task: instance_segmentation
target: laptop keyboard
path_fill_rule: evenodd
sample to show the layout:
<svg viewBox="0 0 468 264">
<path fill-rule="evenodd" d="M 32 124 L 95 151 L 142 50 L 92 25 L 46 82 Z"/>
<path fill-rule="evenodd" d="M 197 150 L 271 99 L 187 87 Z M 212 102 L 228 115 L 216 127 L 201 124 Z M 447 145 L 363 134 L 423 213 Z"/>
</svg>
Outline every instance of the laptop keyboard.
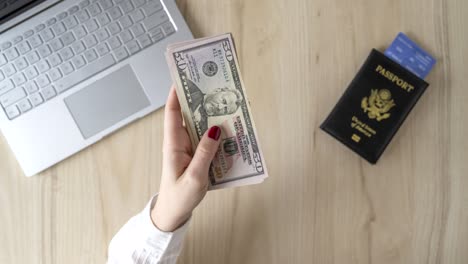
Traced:
<svg viewBox="0 0 468 264">
<path fill-rule="evenodd" d="M 176 31 L 162 5 L 159 0 L 86 0 L 80 2 L 65 12 L 60 13 L 9 41 L 0 44 L 0 104 L 10 120 L 15 118 L 43 104 L 79 83 L 158 42 Z"/>
</svg>

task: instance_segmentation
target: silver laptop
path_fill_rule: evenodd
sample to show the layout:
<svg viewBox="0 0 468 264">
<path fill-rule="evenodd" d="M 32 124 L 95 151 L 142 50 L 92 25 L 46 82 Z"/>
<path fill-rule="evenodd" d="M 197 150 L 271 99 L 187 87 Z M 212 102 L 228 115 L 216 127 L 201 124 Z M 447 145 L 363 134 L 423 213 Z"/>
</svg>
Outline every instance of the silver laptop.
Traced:
<svg viewBox="0 0 468 264">
<path fill-rule="evenodd" d="M 170 75 L 163 55 L 167 44 L 193 38 L 173 0 L 84 0 L 80 1 L 64 0 L 0 0 L 0 128 L 26 175 L 31 176 L 40 172 L 101 139 L 121 127 L 163 106 L 168 94 L 171 83 Z"/>
</svg>

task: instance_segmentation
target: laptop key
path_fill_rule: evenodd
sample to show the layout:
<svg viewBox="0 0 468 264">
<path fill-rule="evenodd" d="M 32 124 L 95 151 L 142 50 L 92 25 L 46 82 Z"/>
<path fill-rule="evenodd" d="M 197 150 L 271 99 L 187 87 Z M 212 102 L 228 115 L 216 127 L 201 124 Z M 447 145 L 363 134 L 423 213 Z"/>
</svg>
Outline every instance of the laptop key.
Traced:
<svg viewBox="0 0 468 264">
<path fill-rule="evenodd" d="M 59 69 L 55 68 L 51 69 L 48 73 L 48 75 L 52 81 L 52 82 L 56 81 L 62 77 L 62 75 Z"/>
<path fill-rule="evenodd" d="M 130 28 L 130 29 L 134 36 L 137 37 L 145 33 L 145 31 L 142 25 L 140 24 L 136 24 L 134 25 Z"/>
<path fill-rule="evenodd" d="M 96 18 L 98 22 L 101 27 L 107 25 L 109 22 L 110 24 L 110 19 L 108 15 L 106 13 L 102 13 L 100 14 L 99 14 Z"/>
<path fill-rule="evenodd" d="M 13 104 L 22 99 L 27 95 L 23 88 L 19 87 L 18 87 L 0 96 L 0 102 L 3 107 L 7 107 Z"/>
<path fill-rule="evenodd" d="M 82 52 L 86 50 L 86 49 L 82 41 L 76 41 L 78 42 L 74 42 L 71 46 L 72 49 L 75 54 L 80 54 Z"/>
<path fill-rule="evenodd" d="M 139 7 L 145 4 L 146 2 L 146 0 L 135 0 L 134 3 L 136 7 Z"/>
<path fill-rule="evenodd" d="M 24 113 L 32 109 L 32 106 L 28 99 L 27 98 L 23 100 L 18 103 L 17 105 L 21 112 L 22 113 Z"/>
<path fill-rule="evenodd" d="M 48 42 L 50 40 L 54 38 L 54 35 L 51 29 L 47 28 L 49 29 L 46 29 L 40 33 L 40 35 L 44 42 Z"/>
<path fill-rule="evenodd" d="M 31 102 L 34 106 L 37 106 L 43 103 L 44 100 L 43 99 L 40 93 L 34 93 L 29 96 L 29 98 Z"/>
<path fill-rule="evenodd" d="M 79 70 L 74 72 L 55 83 L 55 86 L 58 92 L 61 93 L 76 85 L 94 75 L 110 67 L 116 63 L 112 55 L 109 54 L 91 63 Z"/>
<path fill-rule="evenodd" d="M 22 41 L 23 39 L 23 37 L 22 36 L 18 36 L 13 39 L 13 43 L 16 44 Z"/>
<path fill-rule="evenodd" d="M 35 63 L 40 60 L 40 58 L 37 52 L 35 51 L 33 51 L 31 52 L 26 55 L 26 59 L 29 64 L 31 65 Z"/>
<path fill-rule="evenodd" d="M 45 100 L 49 100 L 54 97 L 55 97 L 57 93 L 56 92 L 53 87 L 54 86 L 49 86 L 41 90 L 41 93 L 43 97 Z"/>
<path fill-rule="evenodd" d="M 45 44 L 46 45 L 43 45 L 38 48 L 37 49 L 41 58 L 45 58 L 51 54 L 51 51 L 49 45 Z"/>
<path fill-rule="evenodd" d="M 102 28 L 100 29 L 95 33 L 97 38 L 99 42 L 101 42 L 109 38 L 110 36 L 106 28 Z"/>
<path fill-rule="evenodd" d="M 25 70 L 25 72 L 27 79 L 31 80 L 37 76 L 38 74 L 38 72 L 35 66 L 31 66 Z"/>
<path fill-rule="evenodd" d="M 86 65 L 86 61 L 84 60 L 83 56 L 79 55 L 74 57 L 73 57 L 71 61 L 73 65 L 76 68 L 74 69 L 79 69 Z"/>
<path fill-rule="evenodd" d="M 18 57 L 19 55 L 19 54 L 16 48 L 14 47 L 12 47 L 5 51 L 5 55 L 7 59 L 8 60 L 10 61 Z"/>
<path fill-rule="evenodd" d="M 31 50 L 30 43 L 29 45 L 28 41 L 24 41 L 20 43 L 17 46 L 19 53 L 23 55 L 25 54 Z"/>
<path fill-rule="evenodd" d="M 103 56 L 109 52 L 110 51 L 107 44 L 104 42 L 102 43 L 100 43 L 96 48 L 98 55 L 102 57 Z"/>
<path fill-rule="evenodd" d="M 19 71 L 23 70 L 24 69 L 28 66 L 28 64 L 25 58 L 23 57 L 20 58 L 14 61 L 15 66 L 18 70 Z"/>
<path fill-rule="evenodd" d="M 37 91 L 38 91 L 38 87 L 36 83 L 34 82 L 36 81 L 33 81 L 26 83 L 24 87 L 28 93 L 29 94 L 31 94 Z"/>
<path fill-rule="evenodd" d="M 120 48 L 116 50 L 115 49 L 114 55 L 115 55 L 117 60 L 120 61 L 121 61 L 127 58 L 129 55 L 125 47 L 122 47 Z"/>
<path fill-rule="evenodd" d="M 65 19 L 68 15 L 68 13 L 66 12 L 61 12 L 61 13 L 57 15 L 57 19 L 60 20 L 61 20 Z"/>
<path fill-rule="evenodd" d="M 52 25 L 52 29 L 55 35 L 58 36 L 66 32 L 66 29 L 63 23 L 61 22 L 58 23 L 53 26 Z"/>
<path fill-rule="evenodd" d="M 91 62 L 97 59 L 98 57 L 94 49 L 90 49 L 90 50 L 85 51 L 84 55 L 87 61 L 90 62 Z"/>
<path fill-rule="evenodd" d="M 43 60 L 39 61 L 36 65 L 36 66 L 40 73 L 43 73 L 50 69 L 50 67 L 47 61 L 46 60 Z"/>
<path fill-rule="evenodd" d="M 74 69 L 71 63 L 69 62 L 67 62 L 65 63 L 60 66 L 60 68 L 64 75 L 67 75 L 73 72 L 74 70 Z"/>
<path fill-rule="evenodd" d="M 135 23 L 139 22 L 145 18 L 145 16 L 141 10 L 139 9 L 136 10 L 131 13 L 130 12 L 130 16 Z"/>
<path fill-rule="evenodd" d="M 62 64 L 62 59 L 60 57 L 57 53 L 55 53 L 51 55 L 47 60 L 52 67 L 54 67 L 60 64 L 61 62 Z"/>
<path fill-rule="evenodd" d="M 17 86 L 19 86 L 26 82 L 27 80 L 23 73 L 21 72 L 20 72 L 16 74 L 12 77 L 13 83 Z"/>
<path fill-rule="evenodd" d="M 153 42 L 155 42 L 155 43 L 163 39 L 164 38 L 164 34 L 161 29 L 162 28 L 155 28 L 151 30 L 150 29 L 149 33 Z"/>
<path fill-rule="evenodd" d="M 78 6 L 74 6 L 72 7 L 67 11 L 71 14 L 70 15 L 77 13 L 79 11 L 79 7 Z"/>
<path fill-rule="evenodd" d="M 120 25 L 116 22 L 113 23 L 108 26 L 108 28 L 109 30 L 112 35 L 114 35 L 120 32 L 121 30 Z"/>
<path fill-rule="evenodd" d="M 34 28 L 34 29 L 36 33 L 37 33 L 45 29 L 45 24 L 40 24 L 38 25 Z"/>
<path fill-rule="evenodd" d="M 121 3 L 121 7 L 125 14 L 126 13 L 131 12 L 134 8 L 132 3 L 128 0 L 125 1 Z"/>
<path fill-rule="evenodd" d="M 14 88 L 15 87 L 11 81 L 12 80 L 3 80 L 5 81 L 0 82 L 0 94 L 1 94 L 10 90 Z"/>
<path fill-rule="evenodd" d="M 84 37 L 87 33 L 83 26 L 80 26 L 74 29 L 74 33 L 77 39 L 80 39 Z"/>
<path fill-rule="evenodd" d="M 46 21 L 46 25 L 49 26 L 50 26 L 54 25 L 57 21 L 57 19 L 55 18 L 50 18 L 50 19 Z"/>
<path fill-rule="evenodd" d="M 122 12 L 118 6 L 114 6 L 116 7 L 110 8 L 108 12 L 112 20 L 115 20 L 122 16 Z"/>
<path fill-rule="evenodd" d="M 88 49 L 94 46 L 98 43 L 95 37 L 93 36 L 95 35 L 89 35 L 87 36 L 83 39 L 84 43 Z"/>
<path fill-rule="evenodd" d="M 6 64 L 8 65 L 4 66 L 3 71 L 5 75 L 6 73 L 6 76 L 10 76 L 16 73 L 16 69 L 15 68 L 13 65 L 14 64 Z"/>
<path fill-rule="evenodd" d="M 113 5 L 113 4 L 112 0 L 101 0 L 100 3 L 103 9 L 106 10 L 112 7 Z"/>
<path fill-rule="evenodd" d="M 120 39 L 121 39 L 123 43 L 126 43 L 132 40 L 133 38 L 133 36 L 129 30 L 127 30 L 123 31 L 120 35 Z"/>
<path fill-rule="evenodd" d="M 40 88 L 46 87 L 46 86 L 50 84 L 50 81 L 46 74 L 42 75 L 40 75 L 36 80 L 37 83 Z"/>
<path fill-rule="evenodd" d="M 80 23 L 83 23 L 89 19 L 90 19 L 90 17 L 87 11 L 85 10 L 87 9 L 83 9 L 83 10 L 78 11 L 76 15 L 77 18 Z"/>
<path fill-rule="evenodd" d="M 134 41 L 129 42 L 126 46 L 130 53 L 130 54 L 134 54 L 138 52 L 139 50 L 140 52 L 140 47 L 137 41 L 136 40 L 132 40 Z"/>
<path fill-rule="evenodd" d="M 86 29 L 88 32 L 89 33 L 96 31 L 99 27 L 99 25 L 97 23 L 95 19 L 91 19 L 84 23 L 84 25 Z"/>
<path fill-rule="evenodd" d="M 57 51 L 63 48 L 64 46 L 61 40 L 59 39 L 55 39 L 50 42 L 50 46 L 52 49 L 52 50 L 56 52 Z"/>
<path fill-rule="evenodd" d="M 160 12 L 156 13 L 146 18 L 143 22 L 144 25 L 147 30 L 149 30 L 159 25 L 168 20 L 168 17 L 164 10 Z"/>
<path fill-rule="evenodd" d="M 89 8 L 88 6 L 88 10 L 91 16 L 94 17 L 98 15 L 100 12 L 101 14 L 101 9 L 97 3 L 92 4 Z"/>
<path fill-rule="evenodd" d="M 108 40 L 109 44 L 112 50 L 114 50 L 121 46 L 122 43 L 121 43 L 120 39 L 116 36 L 112 37 Z"/>
<path fill-rule="evenodd" d="M 40 35 L 33 35 L 32 37 L 28 39 L 29 41 L 29 42 L 33 48 L 37 47 L 43 43 L 42 39 L 41 39 Z"/>
<path fill-rule="evenodd" d="M 126 16 L 122 18 L 119 21 L 121 24 L 123 28 L 127 28 L 133 25 L 133 23 L 130 17 L 128 16 Z"/>
<path fill-rule="evenodd" d="M 71 44 L 76 40 L 72 32 L 68 32 L 64 34 L 61 38 L 61 40 L 65 46 L 67 46 Z"/>
<path fill-rule="evenodd" d="M 79 7 L 82 8 L 86 7 L 86 6 L 90 5 L 90 1 L 89 0 L 86 0 L 82 1 L 80 4 L 79 2 Z"/>
<path fill-rule="evenodd" d="M 167 36 L 175 32 L 175 29 L 173 25 L 170 21 L 167 22 L 162 25 L 162 28 L 164 32 L 166 35 Z"/>
<path fill-rule="evenodd" d="M 5 108 L 5 111 L 9 119 L 12 120 L 20 115 L 20 112 L 16 106 L 17 105 L 12 105 L 12 106 Z"/>
<path fill-rule="evenodd" d="M 142 9 L 144 10 L 145 14 L 145 15 L 149 16 L 152 14 L 153 14 L 162 9 L 162 5 L 159 0 L 150 0 Z"/>
<path fill-rule="evenodd" d="M 9 48 L 12 47 L 12 43 L 10 42 L 4 42 L 3 44 L 2 42 L 1 49 L 3 49 L 4 50 Z"/>
<path fill-rule="evenodd" d="M 71 16 L 67 17 L 67 18 L 63 20 L 63 22 L 67 29 L 72 29 L 78 25 L 78 23 L 75 17 L 76 16 Z"/>
<path fill-rule="evenodd" d="M 27 30 L 27 31 L 23 33 L 23 37 L 26 38 L 27 38 L 31 37 L 34 33 L 34 31 L 32 30 Z"/>
<path fill-rule="evenodd" d="M 142 48 L 145 48 L 151 45 L 152 43 L 152 41 L 148 35 L 142 35 L 144 36 L 140 36 L 137 40 L 138 40 L 138 42 Z"/>
<path fill-rule="evenodd" d="M 62 58 L 63 61 L 66 61 L 70 59 L 74 56 L 72 49 L 69 47 L 67 47 L 63 49 L 59 52 L 61 58 Z"/>
</svg>

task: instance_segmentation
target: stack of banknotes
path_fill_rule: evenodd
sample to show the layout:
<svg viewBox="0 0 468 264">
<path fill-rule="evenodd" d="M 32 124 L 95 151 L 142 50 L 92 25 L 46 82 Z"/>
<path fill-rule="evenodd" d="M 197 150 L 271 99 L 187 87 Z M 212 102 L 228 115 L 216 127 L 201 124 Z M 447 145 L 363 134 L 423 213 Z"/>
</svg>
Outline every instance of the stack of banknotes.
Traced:
<svg viewBox="0 0 468 264">
<path fill-rule="evenodd" d="M 210 189 L 216 189 L 262 183 L 268 176 L 263 154 L 261 150 L 255 125 L 240 70 L 234 42 L 231 33 L 217 36 L 168 45 L 166 56 L 170 71 L 175 85 L 183 116 L 194 149 L 195 149 L 203 135 L 209 128 L 215 125 L 219 126 L 222 130 L 220 146 L 209 170 Z"/>
</svg>

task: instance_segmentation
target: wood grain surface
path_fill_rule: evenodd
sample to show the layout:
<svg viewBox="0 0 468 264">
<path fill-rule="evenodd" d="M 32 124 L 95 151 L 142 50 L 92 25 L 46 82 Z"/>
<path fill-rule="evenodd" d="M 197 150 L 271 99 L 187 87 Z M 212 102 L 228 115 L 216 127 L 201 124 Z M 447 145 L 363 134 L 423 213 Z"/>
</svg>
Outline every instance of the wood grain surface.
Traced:
<svg viewBox="0 0 468 264">
<path fill-rule="evenodd" d="M 195 212 L 179 263 L 227 264 L 342 263 L 346 264 L 395 263 L 421 264 L 434 263 L 460 264 L 468 263 L 468 106 L 468 1 L 462 0 L 288 0 L 179 0 L 178 4 L 196 38 L 232 31 L 236 41 L 243 74 L 271 177 L 262 185 L 210 192 L 203 203 Z M 105 263 L 108 243 L 117 230 L 133 215 L 140 211 L 159 187 L 162 155 L 163 110 L 159 110 L 33 178 L 25 178 L 5 140 L 0 141 L 0 263 Z M 400 30 L 405 32 L 439 60 L 427 80 L 431 85 L 376 166 L 372 166 L 319 130 L 319 126 L 337 101 L 373 47 L 384 50 Z"/>
</svg>

